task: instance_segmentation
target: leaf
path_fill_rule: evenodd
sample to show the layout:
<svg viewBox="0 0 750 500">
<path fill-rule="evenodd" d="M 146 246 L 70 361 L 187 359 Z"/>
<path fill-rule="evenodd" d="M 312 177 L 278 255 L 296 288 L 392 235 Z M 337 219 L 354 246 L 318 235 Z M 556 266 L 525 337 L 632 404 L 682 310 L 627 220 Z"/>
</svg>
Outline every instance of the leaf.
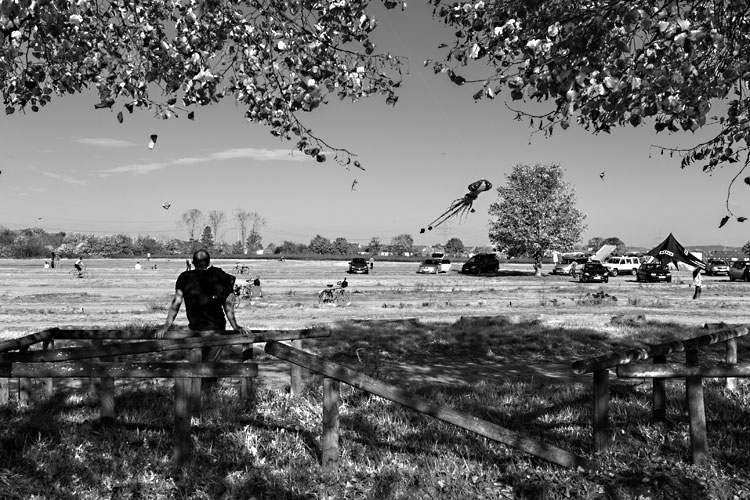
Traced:
<svg viewBox="0 0 750 500">
<path fill-rule="evenodd" d="M 739 217 L 737 217 L 737 221 L 741 223 L 746 221 L 747 219 L 747 217 L 741 216 Z"/>
<path fill-rule="evenodd" d="M 745 184 L 750 185 L 750 177 L 745 177 L 744 180 Z"/>
<path fill-rule="evenodd" d="M 463 85 L 465 82 L 465 78 L 461 76 L 456 74 L 453 70 L 448 70 L 448 75 L 451 81 L 457 85 Z"/>
<path fill-rule="evenodd" d="M 730 217 L 728 216 L 724 216 L 721 220 L 719 226 L 717 227 L 721 228 L 729 221 Z"/>
<path fill-rule="evenodd" d="M 13 107 L 9 106 L 8 106 L 5 108 L 5 111 L 6 115 L 14 114 L 15 110 Z"/>
<path fill-rule="evenodd" d="M 194 120 L 195 115 L 193 111 L 190 111 L 187 116 L 189 120 Z"/>
<path fill-rule="evenodd" d="M 123 114 L 121 110 L 117 115 L 117 119 L 119 123 L 123 123 Z"/>
<path fill-rule="evenodd" d="M 149 143 L 148 145 L 148 149 L 151 150 L 153 149 L 157 140 L 157 134 L 152 134 L 150 137 Z"/>
</svg>

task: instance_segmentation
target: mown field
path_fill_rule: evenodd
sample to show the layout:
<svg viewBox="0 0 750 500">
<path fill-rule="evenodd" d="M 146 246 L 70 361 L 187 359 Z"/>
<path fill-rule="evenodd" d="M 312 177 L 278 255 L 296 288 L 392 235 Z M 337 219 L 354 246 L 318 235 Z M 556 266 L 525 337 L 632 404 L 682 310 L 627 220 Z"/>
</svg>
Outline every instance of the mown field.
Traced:
<svg viewBox="0 0 750 500">
<path fill-rule="evenodd" d="M 489 421 L 571 451 L 598 463 L 597 470 L 566 470 L 352 388 L 342 386 L 340 467 L 333 473 L 320 473 L 321 389 L 317 378 L 300 397 L 288 394 L 285 366 L 257 348 L 261 374 L 256 406 L 249 410 L 237 403 L 237 386 L 225 380 L 219 391 L 207 397 L 202 415 L 193 422 L 194 459 L 182 470 L 171 467 L 172 391 L 165 381 L 117 387 L 118 422 L 111 428 L 99 425 L 97 401 L 80 389 L 60 389 L 52 399 L 36 395 L 29 406 L 11 405 L 0 412 L 0 499 L 156 498 L 215 499 L 485 499 L 739 499 L 750 498 L 750 386 L 741 382 L 736 393 L 726 393 L 719 381 L 706 381 L 706 405 L 711 463 L 707 468 L 691 466 L 683 381 L 668 382 L 667 422 L 650 424 L 650 382 L 612 380 L 612 447 L 598 455 L 591 452 L 591 389 L 589 376 L 574 376 L 568 367 L 574 360 L 646 344 L 701 335 L 704 323 L 748 324 L 748 283 L 729 283 L 726 277 L 706 278 L 703 298 L 693 301 L 689 272 L 677 272 L 671 284 L 639 284 L 630 276 L 613 277 L 608 284 L 580 284 L 567 277 L 532 275 L 531 265 L 503 265 L 497 276 L 416 275 L 417 264 L 377 262 L 371 275 L 348 276 L 344 261 L 252 261 L 246 279 L 261 276 L 264 299 L 241 304 L 236 313 L 242 326 L 285 330 L 316 325 L 329 330 L 331 337 L 308 342 L 306 348 L 322 356 Z M 0 260 L 0 338 L 12 338 L 50 327 L 155 327 L 163 322 L 177 275 L 184 269 L 184 260 L 153 260 L 134 270 L 135 260 L 91 260 L 87 264 L 93 277 L 83 280 L 68 277 L 72 262 L 63 261 L 61 269 L 44 269 L 41 261 Z M 346 276 L 350 284 L 352 303 L 344 308 L 318 304 L 317 290 Z M 739 348 L 740 361 L 750 359 L 750 341 L 742 339 Z M 236 261 L 218 261 L 214 263 L 230 271 Z M 705 356 L 719 360 L 722 349 L 712 349 Z M 182 312 L 177 325 L 187 324 Z"/>
</svg>

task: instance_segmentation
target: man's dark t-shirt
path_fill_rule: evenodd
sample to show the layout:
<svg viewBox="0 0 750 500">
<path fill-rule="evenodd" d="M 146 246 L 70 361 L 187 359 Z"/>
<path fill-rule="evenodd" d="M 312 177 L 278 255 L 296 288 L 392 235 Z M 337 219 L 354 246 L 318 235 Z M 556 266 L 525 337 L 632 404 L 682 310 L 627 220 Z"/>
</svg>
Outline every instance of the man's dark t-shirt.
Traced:
<svg viewBox="0 0 750 500">
<path fill-rule="evenodd" d="M 201 331 L 225 330 L 226 322 L 223 307 L 227 297 L 233 292 L 235 277 L 218 268 L 210 267 L 208 269 L 185 271 L 180 274 L 177 280 L 175 288 L 182 291 L 190 330 Z"/>
</svg>

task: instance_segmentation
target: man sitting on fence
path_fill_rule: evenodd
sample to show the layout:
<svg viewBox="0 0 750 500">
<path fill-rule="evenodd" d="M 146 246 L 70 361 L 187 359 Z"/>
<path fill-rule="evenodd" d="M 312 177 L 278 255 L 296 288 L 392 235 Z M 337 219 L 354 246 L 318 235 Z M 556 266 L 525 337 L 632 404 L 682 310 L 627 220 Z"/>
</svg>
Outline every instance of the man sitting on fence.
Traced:
<svg viewBox="0 0 750 500">
<path fill-rule="evenodd" d="M 175 287 L 175 293 L 170 306 L 165 324 L 157 330 L 156 337 L 162 339 L 172 325 L 184 300 L 190 330 L 197 336 L 209 336 L 221 334 L 226 328 L 227 319 L 235 332 L 246 334 L 250 334 L 237 323 L 234 312 L 234 303 L 232 299 L 235 277 L 225 272 L 221 269 L 210 265 L 210 256 L 206 250 L 199 250 L 193 256 L 193 270 L 182 272 L 177 279 Z M 203 349 L 203 362 L 217 362 L 221 354 L 221 347 L 209 347 Z"/>
</svg>

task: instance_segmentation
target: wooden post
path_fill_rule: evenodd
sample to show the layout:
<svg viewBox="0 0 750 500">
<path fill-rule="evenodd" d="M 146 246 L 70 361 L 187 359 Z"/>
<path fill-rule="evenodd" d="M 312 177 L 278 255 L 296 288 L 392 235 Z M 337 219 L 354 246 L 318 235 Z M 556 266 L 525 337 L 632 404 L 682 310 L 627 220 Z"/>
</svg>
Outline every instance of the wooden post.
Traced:
<svg viewBox="0 0 750 500">
<path fill-rule="evenodd" d="M 332 378 L 325 377 L 323 381 L 323 406 L 322 429 L 323 433 L 322 438 L 322 465 L 324 470 L 330 471 L 334 470 L 338 463 L 339 453 L 339 405 L 340 383 Z"/>
<path fill-rule="evenodd" d="M 174 417 L 173 440 L 173 464 L 177 466 L 183 465 L 188 461 L 191 452 L 190 429 L 191 424 L 190 403 L 190 380 L 184 379 L 175 379 L 174 386 Z"/>
<path fill-rule="evenodd" d="M 9 399 L 9 379 L 4 377 L 0 378 L 0 406 L 7 406 Z"/>
<path fill-rule="evenodd" d="M 242 401 L 248 406 L 252 405 L 255 400 L 255 395 L 254 378 L 250 377 L 244 377 L 240 379 L 240 392 Z M 252 363 L 254 358 L 253 344 L 243 344 L 242 348 L 241 359 L 244 362 Z"/>
<path fill-rule="evenodd" d="M 201 390 L 203 382 L 201 378 L 191 378 L 187 383 L 189 387 L 189 411 L 190 415 L 199 416 L 201 411 Z M 189 363 L 202 363 L 202 348 L 194 348 L 189 351 Z"/>
<path fill-rule="evenodd" d="M 103 425 L 110 425 L 114 423 L 115 419 L 115 379 L 112 377 L 101 377 L 98 392 L 99 396 L 100 408 L 100 419 Z M 117 358 L 106 358 L 102 361 L 110 362 L 120 360 Z"/>
<path fill-rule="evenodd" d="M 608 448 L 609 444 L 609 422 L 608 411 L 609 389 L 609 372 L 607 368 L 602 370 L 598 370 L 593 373 L 593 414 L 592 418 L 593 446 L 594 451 L 602 451 Z"/>
<path fill-rule="evenodd" d="M 53 382 L 53 378 L 47 378 L 43 380 L 43 391 L 44 395 L 48 398 L 52 396 L 54 389 Z M 43 350 L 47 350 L 54 347 L 54 339 L 50 338 L 50 339 L 43 341 Z"/>
<path fill-rule="evenodd" d="M 303 371 L 303 367 L 296 364 L 291 364 L 290 371 L 290 391 L 292 396 L 297 396 L 301 394 L 304 388 Z M 301 339 L 291 340 L 291 344 L 294 349 L 302 350 L 303 348 Z"/>
<path fill-rule="evenodd" d="M 726 341 L 726 362 L 729 363 L 736 364 L 738 360 L 737 355 L 737 339 L 733 338 Z M 727 390 L 732 391 L 736 391 L 736 378 L 727 377 L 725 380 L 725 386 Z"/>
<path fill-rule="evenodd" d="M 700 376 L 688 376 L 686 379 L 686 397 L 688 410 L 691 445 L 691 453 L 693 465 L 705 465 L 708 461 L 707 437 L 702 379 Z M 698 365 L 699 353 L 698 349 L 686 351 L 686 365 Z"/>
<path fill-rule="evenodd" d="M 89 382 L 88 394 L 92 396 L 98 396 L 100 392 L 100 388 L 101 380 L 97 378 L 91 378 Z M 90 343 L 95 347 L 103 347 L 103 341 L 99 339 L 95 339 Z"/>
<path fill-rule="evenodd" d="M 27 378 L 18 378 L 18 405 L 25 405 L 29 403 L 32 384 L 31 379 Z M 30 348 L 27 346 L 25 346 L 20 349 L 20 352 L 27 352 Z"/>
<path fill-rule="evenodd" d="M 666 379 L 654 377 L 652 380 L 653 389 L 652 400 L 652 418 L 653 422 L 664 422 L 666 415 Z M 655 356 L 653 359 L 654 364 L 662 364 L 666 363 L 666 356 Z"/>
</svg>

